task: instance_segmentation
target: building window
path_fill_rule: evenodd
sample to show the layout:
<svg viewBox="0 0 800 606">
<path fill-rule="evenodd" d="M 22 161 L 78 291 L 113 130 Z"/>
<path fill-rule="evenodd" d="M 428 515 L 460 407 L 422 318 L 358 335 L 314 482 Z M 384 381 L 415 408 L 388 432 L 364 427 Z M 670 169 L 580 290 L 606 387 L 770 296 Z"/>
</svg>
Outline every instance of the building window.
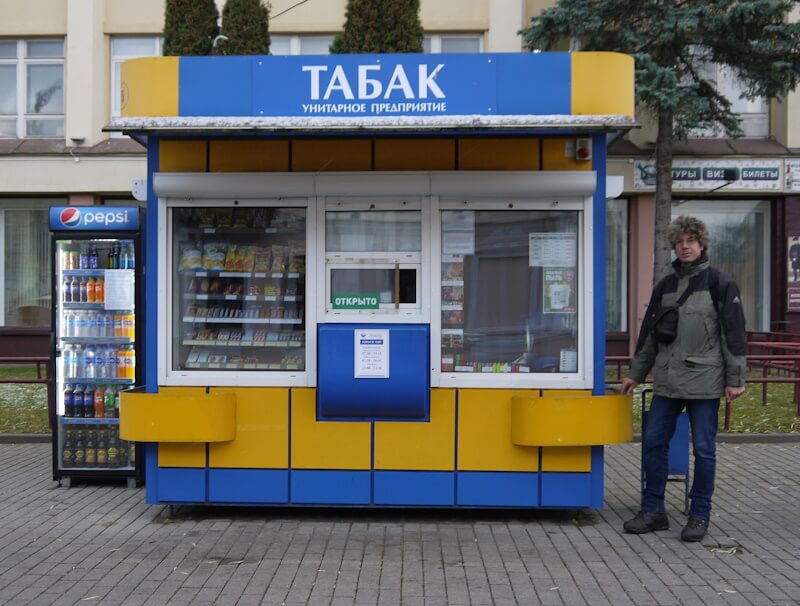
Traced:
<svg viewBox="0 0 800 606">
<path fill-rule="evenodd" d="M 111 114 L 112 118 L 120 116 L 121 106 L 121 66 L 124 61 L 141 57 L 162 56 L 163 38 L 159 36 L 114 36 L 111 40 Z"/>
<path fill-rule="evenodd" d="M 27 200 L 9 201 L 5 200 L 0 214 L 0 254 L 3 258 L 0 264 L 0 281 L 2 285 L 0 292 L 0 326 L 46 326 L 50 324 L 50 291 L 51 267 L 48 222 L 48 208 L 52 205 L 64 204 L 64 200 Z"/>
<path fill-rule="evenodd" d="M 64 40 L 0 40 L 0 137 L 11 138 L 39 137 L 44 138 L 55 138 L 64 136 Z"/>
<path fill-rule="evenodd" d="M 424 36 L 423 45 L 423 49 L 425 53 L 477 53 L 482 52 L 483 35 L 479 34 L 429 34 Z"/>
<path fill-rule="evenodd" d="M 686 215 L 698 217 L 706 223 L 710 233 L 710 242 L 708 254 L 712 266 L 732 275 L 740 288 L 747 326 L 749 330 L 769 330 L 769 235 L 769 203 L 765 201 L 741 200 L 682 200 L 673 202 L 672 216 Z"/>
<path fill-rule="evenodd" d="M 579 273 L 579 212 L 573 211 L 520 210 L 442 211 L 441 222 L 441 373 L 579 373 L 578 363 Z"/>
<path fill-rule="evenodd" d="M 729 100 L 732 104 L 731 111 L 738 116 L 744 137 L 767 137 L 769 133 L 769 104 L 767 99 L 761 97 L 751 100 L 744 96 L 746 88 L 734 69 L 726 65 L 704 60 L 698 57 L 698 72 L 700 77 L 714 86 L 718 92 Z M 720 138 L 726 136 L 724 129 L 720 125 L 709 128 L 690 130 L 690 137 L 697 138 Z"/>
<path fill-rule="evenodd" d="M 607 239 L 606 258 L 606 330 L 610 332 L 627 332 L 628 272 L 628 201 L 624 199 L 612 199 L 607 201 L 606 224 L 606 235 Z"/>
<path fill-rule="evenodd" d="M 330 54 L 329 49 L 334 39 L 334 35 L 306 35 L 302 36 L 292 35 L 271 35 L 270 54 L 275 56 L 282 55 L 325 55 Z"/>
</svg>

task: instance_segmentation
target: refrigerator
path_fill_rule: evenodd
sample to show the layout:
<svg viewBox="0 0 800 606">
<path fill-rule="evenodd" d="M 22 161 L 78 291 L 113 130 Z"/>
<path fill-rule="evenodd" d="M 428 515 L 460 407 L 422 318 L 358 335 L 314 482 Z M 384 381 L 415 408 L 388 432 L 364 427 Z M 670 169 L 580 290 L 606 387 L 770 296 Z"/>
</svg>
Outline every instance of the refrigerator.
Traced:
<svg viewBox="0 0 800 606">
<path fill-rule="evenodd" d="M 143 451 L 142 446 L 119 439 L 119 401 L 121 392 L 144 383 L 142 350 L 144 321 L 141 226 L 144 212 L 136 207 L 50 207 L 50 222 L 53 276 L 52 289 L 52 359 L 56 375 L 51 423 L 53 430 L 53 475 L 60 485 L 69 487 L 74 479 L 119 479 L 134 487 L 143 481 Z"/>
</svg>

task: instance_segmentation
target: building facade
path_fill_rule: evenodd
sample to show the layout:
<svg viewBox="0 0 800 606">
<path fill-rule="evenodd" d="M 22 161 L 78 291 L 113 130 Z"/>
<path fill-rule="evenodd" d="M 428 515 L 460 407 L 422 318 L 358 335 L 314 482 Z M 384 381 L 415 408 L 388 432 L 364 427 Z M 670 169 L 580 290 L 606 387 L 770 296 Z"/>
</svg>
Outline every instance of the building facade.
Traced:
<svg viewBox="0 0 800 606">
<path fill-rule="evenodd" d="M 164 0 L 143 0 L 134 4 L 123 0 L 0 0 L 0 203 L 0 331 L 7 335 L 47 334 L 50 318 L 50 275 L 46 210 L 50 205 L 133 205 L 132 182 L 146 176 L 145 149 L 130 139 L 102 131 L 104 126 L 120 112 L 120 64 L 128 58 L 161 55 Z M 800 331 L 800 288 L 796 298 L 790 246 L 800 230 L 800 93 L 793 92 L 783 100 L 740 100 L 736 80 L 723 69 L 709 65 L 709 73 L 728 94 L 742 118 L 746 137 L 732 141 L 715 132 L 704 132 L 675 148 L 675 215 L 688 211 L 708 219 L 712 232 L 712 261 L 736 276 L 745 296 L 750 329 Z M 609 174 L 622 177 L 622 193 L 608 203 L 608 299 L 607 326 L 610 354 L 628 354 L 652 284 L 652 239 L 655 203 L 652 171 L 655 131 L 646 115 L 638 116 L 643 128 L 609 144 Z M 536 0 L 422 0 L 421 7 L 426 53 L 515 52 L 523 48 L 518 31 L 551 2 Z M 273 54 L 325 54 L 344 20 L 345 0 L 273 0 L 270 26 Z"/>
</svg>

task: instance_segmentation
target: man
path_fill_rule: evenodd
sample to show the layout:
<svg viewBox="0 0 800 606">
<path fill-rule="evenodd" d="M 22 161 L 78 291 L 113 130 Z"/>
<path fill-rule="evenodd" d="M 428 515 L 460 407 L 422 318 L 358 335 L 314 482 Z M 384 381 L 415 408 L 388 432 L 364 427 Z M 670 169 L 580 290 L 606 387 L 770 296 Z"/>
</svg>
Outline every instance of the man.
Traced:
<svg viewBox="0 0 800 606">
<path fill-rule="evenodd" d="M 700 541 L 706 534 L 710 517 L 716 462 L 716 436 L 721 396 L 734 400 L 744 392 L 746 342 L 744 317 L 738 287 L 730 276 L 710 267 L 706 253 L 709 243 L 709 233 L 704 223 L 697 218 L 680 216 L 669 225 L 668 237 L 677 257 L 673 264 L 674 273 L 664 278 L 655 286 L 641 329 L 634 357 L 631 362 L 630 377 L 623 380 L 621 392 L 627 395 L 653 370 L 654 393 L 642 441 L 645 482 L 642 491 L 640 513 L 624 523 L 624 531 L 637 534 L 669 529 L 669 521 L 665 512 L 664 495 L 668 471 L 668 448 L 680 413 L 685 408 L 689 415 L 695 460 L 689 519 L 681 534 L 683 541 Z"/>
</svg>

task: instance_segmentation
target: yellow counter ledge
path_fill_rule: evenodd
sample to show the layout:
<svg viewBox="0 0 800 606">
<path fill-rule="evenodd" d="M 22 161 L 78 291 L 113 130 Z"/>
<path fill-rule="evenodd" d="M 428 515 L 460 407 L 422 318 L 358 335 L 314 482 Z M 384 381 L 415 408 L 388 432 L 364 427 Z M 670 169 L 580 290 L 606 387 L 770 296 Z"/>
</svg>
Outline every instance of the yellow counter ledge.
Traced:
<svg viewBox="0 0 800 606">
<path fill-rule="evenodd" d="M 233 440 L 236 435 L 236 397 L 234 393 L 187 394 L 122 392 L 120 403 L 120 435 L 124 440 L 146 442 L 224 442 Z"/>
<path fill-rule="evenodd" d="M 551 395 L 544 391 L 542 397 L 514 396 L 512 402 L 511 442 L 523 446 L 578 446 L 601 445 L 630 442 L 633 438 L 632 397 L 617 395 L 594 396 L 587 392 L 566 393 Z"/>
</svg>

